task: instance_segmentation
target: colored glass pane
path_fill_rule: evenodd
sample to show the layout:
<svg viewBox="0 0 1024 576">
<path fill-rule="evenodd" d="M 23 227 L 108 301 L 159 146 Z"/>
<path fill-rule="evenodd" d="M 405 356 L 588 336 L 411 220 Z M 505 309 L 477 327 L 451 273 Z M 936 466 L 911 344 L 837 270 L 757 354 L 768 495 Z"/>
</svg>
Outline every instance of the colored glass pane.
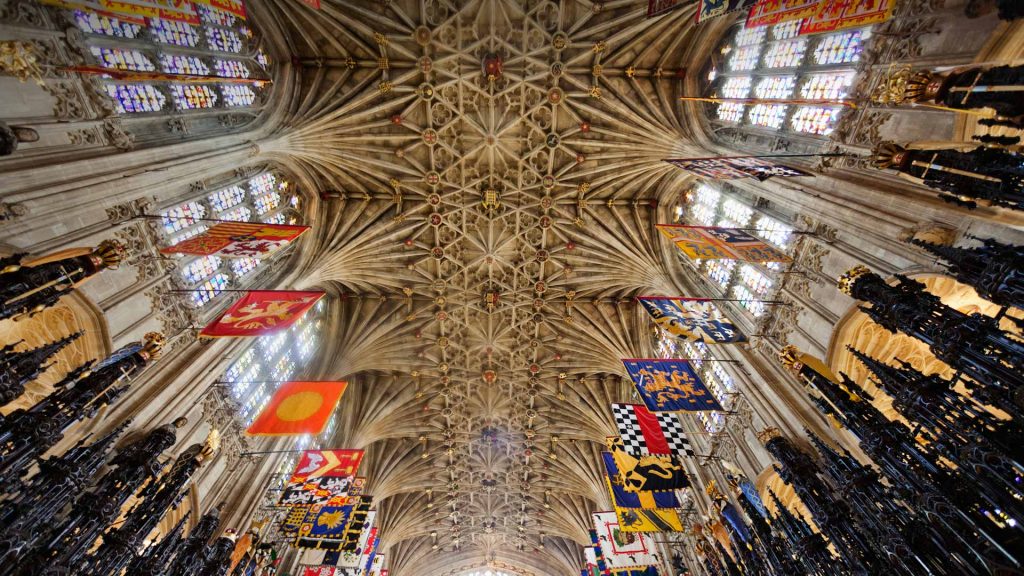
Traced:
<svg viewBox="0 0 1024 576">
<path fill-rule="evenodd" d="M 748 119 L 751 124 L 768 128 L 777 129 L 781 127 L 785 119 L 788 108 L 788 105 L 779 105 L 757 104 L 751 108 Z"/>
<path fill-rule="evenodd" d="M 745 112 L 746 106 L 742 104 L 731 102 L 725 102 L 718 105 L 717 112 L 718 119 L 729 122 L 737 123 L 741 121 Z"/>
<path fill-rule="evenodd" d="M 171 85 L 170 89 L 173 100 L 177 109 L 182 110 L 204 109 L 214 107 L 218 100 L 218 96 L 215 91 L 208 86 L 202 85 Z"/>
<path fill-rule="evenodd" d="M 236 31 L 219 28 L 207 28 L 205 31 L 210 49 L 222 52 L 238 53 L 242 51 L 243 43 Z"/>
<path fill-rule="evenodd" d="M 785 40 L 797 37 L 803 20 L 792 20 L 794 21 L 785 22 L 778 24 L 772 26 L 772 38 L 775 40 Z"/>
<path fill-rule="evenodd" d="M 808 107 L 799 107 L 792 117 L 790 121 L 791 128 L 796 131 L 821 135 L 826 135 L 830 134 L 842 111 L 842 108 L 806 106 Z"/>
<path fill-rule="evenodd" d="M 759 45 L 741 47 L 735 50 L 729 60 L 729 66 L 731 71 L 746 71 L 753 70 L 757 65 L 761 49 Z"/>
<path fill-rule="evenodd" d="M 178 234 L 171 236 L 168 244 L 172 245 L 193 237 L 204 232 L 208 229 L 206 225 L 196 225 Z"/>
<path fill-rule="evenodd" d="M 270 216 L 266 217 L 262 219 L 263 222 L 269 224 L 286 224 L 286 216 L 282 213 L 277 213 Z M 292 220 L 288 222 L 293 222 Z"/>
<path fill-rule="evenodd" d="M 225 289 L 228 284 L 228 278 L 225 274 L 218 273 L 201 283 L 191 292 L 193 303 L 198 307 L 202 307 Z"/>
<path fill-rule="evenodd" d="M 197 75 L 204 76 L 209 75 L 209 67 L 197 56 L 164 53 L 160 55 L 160 59 L 161 67 L 164 72 L 176 74 Z"/>
<path fill-rule="evenodd" d="M 243 62 L 237 60 L 215 59 L 214 64 L 217 76 L 235 78 L 249 78 L 252 74 Z"/>
<path fill-rule="evenodd" d="M 219 267 L 222 261 L 219 257 L 211 255 L 198 258 L 183 267 L 182 272 L 183 279 L 190 284 L 194 284 L 211 276 Z"/>
<path fill-rule="evenodd" d="M 771 44 L 765 53 L 764 60 L 764 67 L 769 68 L 788 68 L 800 66 L 804 58 L 807 46 L 807 41 L 804 37 L 795 39 L 777 42 Z"/>
<path fill-rule="evenodd" d="M 136 24 L 122 21 L 118 19 L 98 14 L 92 11 L 74 10 L 75 22 L 79 29 L 86 33 L 121 38 L 133 39 L 138 37 L 142 27 Z"/>
<path fill-rule="evenodd" d="M 752 83 L 751 76 L 739 76 L 737 77 L 730 77 L 726 79 L 721 88 L 721 95 L 726 98 L 746 98 L 749 94 Z"/>
<path fill-rule="evenodd" d="M 236 21 L 236 17 L 232 14 L 204 4 L 195 3 L 201 19 L 204 23 L 227 27 L 233 26 Z"/>
<path fill-rule="evenodd" d="M 735 264 L 735 260 L 707 260 L 706 267 L 707 276 L 713 280 L 718 285 L 723 288 L 727 287 L 730 282 Z"/>
<path fill-rule="evenodd" d="M 270 60 L 262 48 L 259 48 L 255 54 L 254 58 L 259 65 L 266 70 L 269 70 Z"/>
<path fill-rule="evenodd" d="M 735 41 L 736 46 L 741 47 L 760 44 L 765 38 L 767 31 L 767 26 L 758 26 L 760 27 L 748 28 L 743 28 L 736 34 Z"/>
<path fill-rule="evenodd" d="M 781 76 L 769 76 L 760 78 L 755 87 L 754 92 L 757 98 L 772 99 L 776 99 L 787 98 L 791 96 L 796 84 L 796 75 L 783 75 Z"/>
<path fill-rule="evenodd" d="M 852 85 L 855 74 L 853 71 L 817 74 L 810 75 L 805 79 L 801 88 L 801 95 L 808 99 L 826 99 L 831 100 L 844 98 L 847 94 L 848 88 Z"/>
<path fill-rule="evenodd" d="M 867 29 L 862 29 L 822 37 L 814 51 L 814 60 L 817 65 L 847 64 L 858 61 L 863 50 L 866 40 L 870 38 L 871 32 Z"/>
<path fill-rule="evenodd" d="M 784 250 L 789 249 L 792 238 L 792 228 L 783 224 L 775 219 L 765 216 L 760 216 L 756 223 L 757 230 L 756 235 L 777 247 Z"/>
<path fill-rule="evenodd" d="M 152 61 L 145 54 L 138 50 L 114 48 L 106 48 L 93 46 L 89 49 L 101 66 L 107 68 L 125 71 L 155 71 L 156 68 Z"/>
<path fill-rule="evenodd" d="M 232 207 L 244 201 L 245 197 L 245 191 L 239 186 L 235 185 L 216 191 L 207 198 L 211 205 L 215 211 L 222 211 Z"/>
<path fill-rule="evenodd" d="M 189 202 L 168 210 L 161 213 L 164 230 L 167 233 L 173 233 L 181 230 L 195 223 L 206 215 L 206 209 L 203 205 L 196 202 Z"/>
<path fill-rule="evenodd" d="M 766 295 L 772 286 L 772 281 L 765 275 L 749 264 L 745 264 L 740 268 L 739 275 L 739 279 L 751 293 L 762 297 Z"/>
<path fill-rule="evenodd" d="M 116 106 L 119 113 L 134 113 L 157 112 L 163 109 L 167 98 L 153 86 L 141 84 L 106 84 L 105 88 L 109 96 L 116 102 Z"/>
<path fill-rule="evenodd" d="M 223 95 L 225 104 L 230 107 L 245 107 L 250 106 L 254 103 L 256 96 L 255 92 L 248 86 L 240 85 L 222 85 L 220 88 Z"/>
<path fill-rule="evenodd" d="M 735 227 L 741 227 L 747 225 L 750 221 L 753 215 L 753 210 L 742 203 L 728 197 L 722 204 L 722 216 L 717 224 L 718 226 Z"/>
<path fill-rule="evenodd" d="M 765 306 L 763 302 L 758 301 L 754 294 L 747 288 L 742 285 L 736 285 L 733 289 L 733 296 L 740 301 L 741 306 L 751 312 L 752 315 L 759 316 L 763 314 L 765 310 Z"/>
<path fill-rule="evenodd" d="M 237 278 L 241 278 L 256 268 L 260 263 L 259 259 L 253 258 L 234 258 L 231 262 L 232 271 Z"/>
<path fill-rule="evenodd" d="M 199 44 L 200 36 L 198 30 L 193 26 L 187 23 L 178 21 L 156 18 L 148 20 L 148 27 L 155 40 L 160 43 L 164 44 L 187 47 L 195 47 Z"/>
<path fill-rule="evenodd" d="M 219 215 L 221 219 L 226 220 L 247 222 L 251 220 L 252 213 L 251 209 L 245 206 L 240 206 L 226 211 Z"/>
</svg>

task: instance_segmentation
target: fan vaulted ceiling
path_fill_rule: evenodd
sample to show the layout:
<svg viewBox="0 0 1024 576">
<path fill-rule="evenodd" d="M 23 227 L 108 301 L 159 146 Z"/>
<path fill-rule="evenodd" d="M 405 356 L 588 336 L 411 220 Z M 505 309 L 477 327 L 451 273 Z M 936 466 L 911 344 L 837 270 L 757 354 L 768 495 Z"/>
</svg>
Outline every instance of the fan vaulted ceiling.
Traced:
<svg viewBox="0 0 1024 576">
<path fill-rule="evenodd" d="M 326 0 L 319 11 L 296 7 L 294 0 L 268 0 L 269 14 L 287 28 L 299 87 L 284 135 L 260 146 L 322 194 L 311 239 L 304 245 L 298 285 L 325 287 L 333 296 L 317 369 L 324 376 L 353 381 L 341 409 L 337 446 L 366 448 L 365 472 L 380 515 L 389 566 L 398 574 L 460 574 L 484 563 L 518 574 L 554 575 L 577 571 L 592 512 L 609 505 L 599 466 L 600 441 L 613 430 L 608 403 L 629 397 L 618 358 L 649 353 L 651 332 L 630 298 L 641 293 L 677 293 L 684 284 L 674 253 L 658 238 L 652 225 L 666 214 L 685 179 L 661 159 L 685 151 L 677 101 L 682 92 L 681 58 L 692 32 L 690 8 L 646 20 L 646 2 L 487 0 Z"/>
</svg>

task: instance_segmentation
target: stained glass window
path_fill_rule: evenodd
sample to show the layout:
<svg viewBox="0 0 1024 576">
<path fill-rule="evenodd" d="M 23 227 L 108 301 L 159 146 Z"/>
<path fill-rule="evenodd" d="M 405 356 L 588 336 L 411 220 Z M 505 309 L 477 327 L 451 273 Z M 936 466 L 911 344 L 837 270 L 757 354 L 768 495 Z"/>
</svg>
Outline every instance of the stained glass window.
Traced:
<svg viewBox="0 0 1024 576">
<path fill-rule="evenodd" d="M 259 259 L 253 258 L 234 258 L 231 262 L 231 267 L 233 272 L 237 278 L 241 278 L 256 268 L 260 263 Z"/>
<path fill-rule="evenodd" d="M 772 43 L 764 55 L 764 66 L 767 68 L 787 68 L 799 66 L 803 60 L 807 45 L 807 40 L 803 38 L 783 41 Z"/>
<path fill-rule="evenodd" d="M 752 45 L 757 45 L 763 42 L 765 38 L 767 29 L 764 25 L 759 27 L 749 28 L 742 28 L 736 35 L 735 40 L 735 44 L 740 47 Z"/>
<path fill-rule="evenodd" d="M 201 20 L 206 23 L 226 27 L 230 27 L 236 23 L 236 17 L 232 14 L 204 4 L 196 3 L 200 16 Z"/>
<path fill-rule="evenodd" d="M 174 74 L 197 75 L 205 76 L 209 74 L 209 68 L 200 58 L 195 56 L 165 53 L 160 55 L 160 60 L 163 71 Z"/>
<path fill-rule="evenodd" d="M 769 242 L 780 249 L 787 250 L 790 246 L 792 235 L 792 228 L 783 224 L 776 220 L 767 216 L 761 215 L 757 220 L 756 224 L 757 230 L 757 236 Z"/>
<path fill-rule="evenodd" d="M 749 223 L 753 215 L 753 210 L 744 204 L 732 198 L 727 198 L 722 204 L 722 215 L 716 225 L 730 227 L 743 227 Z"/>
<path fill-rule="evenodd" d="M 219 28 L 207 28 L 206 31 L 207 40 L 211 49 L 222 52 L 239 53 L 241 52 L 243 44 L 241 39 L 235 31 Z"/>
<path fill-rule="evenodd" d="M 786 98 L 790 97 L 796 84 L 796 75 L 787 75 L 785 76 L 770 76 L 762 78 L 758 81 L 755 87 L 754 92 L 757 98 L 774 99 Z"/>
<path fill-rule="evenodd" d="M 279 212 L 270 216 L 266 217 L 262 219 L 263 222 L 269 224 L 286 224 L 286 219 L 285 214 Z M 293 223 L 293 221 L 289 220 L 289 223 Z"/>
<path fill-rule="evenodd" d="M 718 118 L 724 121 L 737 123 L 742 120 L 746 107 L 742 104 L 730 102 L 719 103 L 717 110 Z"/>
<path fill-rule="evenodd" d="M 235 78 L 249 78 L 252 74 L 242 61 L 235 60 L 215 59 L 214 64 L 217 76 Z"/>
<path fill-rule="evenodd" d="M 735 266 L 735 260 L 708 260 L 706 267 L 707 275 L 719 285 L 724 288 L 729 284 L 732 276 L 732 272 Z"/>
<path fill-rule="evenodd" d="M 211 255 L 198 258 L 186 265 L 182 270 L 182 275 L 185 281 L 190 284 L 194 284 L 209 277 L 220 267 L 221 260 L 218 256 Z"/>
<path fill-rule="evenodd" d="M 202 307 L 225 289 L 228 284 L 228 278 L 225 274 L 219 273 L 214 275 L 200 284 L 191 292 L 193 303 L 198 307 Z"/>
<path fill-rule="evenodd" d="M 241 221 L 246 222 L 251 221 L 252 212 L 251 209 L 246 206 L 240 206 L 223 212 L 219 215 L 221 220 Z"/>
<path fill-rule="evenodd" d="M 784 40 L 796 37 L 798 36 L 802 21 L 798 20 L 794 20 L 772 26 L 772 38 L 775 40 Z"/>
<path fill-rule="evenodd" d="M 159 112 L 165 107 L 166 97 L 153 86 L 144 84 L 106 84 L 105 88 L 109 96 L 115 101 L 118 112 L 123 114 L 131 113 Z"/>
<path fill-rule="evenodd" d="M 214 210 L 218 211 L 222 211 L 232 207 L 244 201 L 245 197 L 245 192 L 240 186 L 235 185 L 216 191 L 207 198 Z"/>
<path fill-rule="evenodd" d="M 208 229 L 206 225 L 196 225 L 178 234 L 171 236 L 168 242 L 169 245 L 173 245 L 185 240 L 196 236 L 204 232 Z"/>
<path fill-rule="evenodd" d="M 722 87 L 721 92 L 723 97 L 728 98 L 745 98 L 749 95 L 752 82 L 751 77 L 747 76 L 729 77 Z"/>
<path fill-rule="evenodd" d="M 746 286 L 736 284 L 733 289 L 733 296 L 738 299 L 741 306 L 749 311 L 755 317 L 762 315 L 765 310 L 765 304 L 757 299 Z"/>
<path fill-rule="evenodd" d="M 138 50 L 114 48 L 106 48 L 94 46 L 89 48 L 93 55 L 103 67 L 119 70 L 128 71 L 155 71 L 156 68 L 152 61 L 145 54 Z"/>
<path fill-rule="evenodd" d="M 189 202 L 161 213 L 164 229 L 168 233 L 172 233 L 183 229 L 195 223 L 206 215 L 206 209 L 203 205 L 196 202 Z"/>
<path fill-rule="evenodd" d="M 872 36 L 869 29 L 861 29 L 822 37 L 814 50 L 814 60 L 816 64 L 821 65 L 848 64 L 858 61 L 866 40 Z"/>
<path fill-rule="evenodd" d="M 756 67 L 760 53 L 760 46 L 747 46 L 736 49 L 733 53 L 729 61 L 730 70 L 735 71 L 746 71 L 754 69 Z"/>
<path fill-rule="evenodd" d="M 273 174 L 267 173 L 250 180 L 249 184 L 252 201 L 258 215 L 263 215 L 276 208 L 280 203 L 280 194 L 275 190 L 276 186 L 276 180 Z"/>
<path fill-rule="evenodd" d="M 78 28 L 85 32 L 91 64 L 107 69 L 128 72 L 161 72 L 171 75 L 232 79 L 220 84 L 203 85 L 176 83 L 169 78 L 150 77 L 130 84 L 120 83 L 106 74 L 98 77 L 104 91 L 116 102 L 116 111 L 121 114 L 148 113 L 250 107 L 257 105 L 262 91 L 268 84 L 268 56 L 252 41 L 257 35 L 240 19 L 225 11 L 198 3 L 186 2 L 197 10 L 201 21 L 193 23 L 162 19 L 113 15 L 96 9 L 83 7 L 67 11 Z M 238 9 L 244 9 L 242 2 L 234 2 Z M 218 58 L 211 55 L 211 50 L 219 53 Z"/>
<path fill-rule="evenodd" d="M 839 100 L 846 97 L 857 75 L 848 65 L 857 61 L 871 35 L 869 27 L 820 36 L 800 34 L 801 21 L 791 21 L 772 26 L 748 29 L 739 25 L 732 38 L 723 45 L 721 53 L 725 55 L 725 66 L 715 61 L 708 76 L 710 96 L 728 99 L 742 99 L 778 100 L 782 99 Z M 845 109 L 817 103 L 781 106 L 764 102 L 745 105 L 738 102 L 720 102 L 712 114 L 716 121 L 816 136 L 829 136 Z M 794 73 L 778 74 L 783 71 Z"/>
<path fill-rule="evenodd" d="M 178 21 L 155 18 L 149 20 L 148 28 L 153 35 L 156 41 L 163 44 L 188 47 L 196 47 L 199 42 L 200 36 L 195 27 L 186 23 Z"/>
<path fill-rule="evenodd" d="M 781 127 L 785 119 L 788 108 L 788 105 L 777 105 L 757 104 L 751 108 L 749 115 L 750 123 L 759 126 L 776 129 Z"/>
<path fill-rule="evenodd" d="M 745 264 L 740 267 L 739 274 L 740 281 L 744 284 L 747 289 L 754 294 L 762 297 L 766 295 L 772 286 L 772 281 L 764 274 L 759 271 L 751 264 Z"/>
<path fill-rule="evenodd" d="M 115 37 L 133 39 L 138 37 L 142 27 L 138 24 L 123 21 L 106 15 L 102 15 L 92 11 L 74 10 L 75 24 L 85 33 Z"/>
<path fill-rule="evenodd" d="M 792 129 L 801 132 L 823 135 L 829 135 L 833 130 L 833 128 L 843 109 L 836 107 L 802 106 L 797 109 L 790 121 Z"/>
<path fill-rule="evenodd" d="M 801 89 L 801 94 L 804 98 L 811 99 L 839 99 L 845 97 L 847 93 L 847 89 L 852 85 L 855 73 L 851 71 L 835 73 L 819 74 L 811 75 L 805 80 Z"/>
<path fill-rule="evenodd" d="M 202 85 L 171 85 L 170 90 L 176 107 L 180 110 L 186 110 L 210 108 L 214 107 L 218 100 L 218 96 L 215 91 L 208 86 Z"/>
<path fill-rule="evenodd" d="M 256 96 L 252 89 L 244 85 L 222 85 L 221 90 L 224 97 L 225 105 L 232 107 L 245 107 L 250 106 L 255 102 Z"/>
</svg>

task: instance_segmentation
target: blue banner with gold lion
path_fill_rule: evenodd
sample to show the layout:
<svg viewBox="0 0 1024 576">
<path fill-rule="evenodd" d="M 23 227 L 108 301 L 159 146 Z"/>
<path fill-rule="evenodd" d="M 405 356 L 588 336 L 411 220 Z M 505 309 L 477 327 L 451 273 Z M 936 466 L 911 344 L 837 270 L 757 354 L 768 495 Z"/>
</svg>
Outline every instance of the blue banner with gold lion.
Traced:
<svg viewBox="0 0 1024 576">
<path fill-rule="evenodd" d="M 651 412 L 666 412 L 685 411 L 689 412 L 710 411 L 723 411 L 722 406 L 702 381 L 688 361 L 675 359 L 622 359 L 645 405 Z"/>
</svg>

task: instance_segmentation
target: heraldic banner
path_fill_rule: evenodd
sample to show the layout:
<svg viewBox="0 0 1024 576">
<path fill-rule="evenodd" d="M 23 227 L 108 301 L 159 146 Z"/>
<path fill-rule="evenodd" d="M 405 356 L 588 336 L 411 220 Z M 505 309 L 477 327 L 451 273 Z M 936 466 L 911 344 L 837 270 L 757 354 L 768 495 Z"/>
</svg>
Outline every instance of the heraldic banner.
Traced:
<svg viewBox="0 0 1024 576">
<path fill-rule="evenodd" d="M 255 290 L 247 292 L 221 315 L 200 331 L 200 336 L 209 338 L 262 336 L 274 333 L 289 327 L 324 296 L 324 292 L 310 291 Z"/>
<path fill-rule="evenodd" d="M 228 257 L 239 257 L 264 258 L 283 247 L 311 228 L 307 226 L 240 222 L 220 222 L 201 234 L 160 250 L 164 254 L 180 253 L 200 256 L 213 255 Z"/>
<path fill-rule="evenodd" d="M 688 298 L 654 297 L 638 297 L 638 301 L 657 324 L 681 339 L 692 342 L 717 343 L 735 343 L 748 341 L 745 336 L 719 309 L 710 299 Z"/>
<path fill-rule="evenodd" d="M 729 13 L 749 8 L 755 4 L 756 0 L 698 0 L 698 8 L 695 15 L 698 23 Z"/>
<path fill-rule="evenodd" d="M 760 26 L 769 25 L 812 17 L 818 10 L 820 0 L 758 0 L 749 13 L 745 25 L 746 29 Z"/>
<path fill-rule="evenodd" d="M 639 568 L 657 564 L 657 550 L 653 541 L 642 533 L 626 532 L 620 529 L 615 513 L 608 511 L 593 514 L 601 555 L 608 569 Z"/>
<path fill-rule="evenodd" d="M 622 450 L 617 438 L 612 437 L 608 444 L 618 474 L 616 482 L 621 485 L 626 492 L 637 493 L 648 491 L 668 491 L 681 490 L 690 486 L 690 482 L 681 459 L 675 455 L 652 455 L 634 456 Z"/>
<path fill-rule="evenodd" d="M 791 262 L 791 258 L 764 241 L 740 229 L 732 228 L 677 225 L 672 224 L 657 224 L 658 230 L 669 239 L 690 259 L 729 259 L 750 262 L 777 262 L 786 263 Z"/>
<path fill-rule="evenodd" d="M 665 161 L 691 173 L 716 180 L 728 180 L 752 177 L 760 181 L 776 176 L 786 177 L 807 176 L 813 176 L 813 174 L 805 171 L 773 163 L 754 157 L 719 157 L 715 158 L 667 159 Z"/>
<path fill-rule="evenodd" d="M 626 491 L 613 454 L 609 452 L 602 452 L 602 457 L 607 475 L 606 479 L 615 508 L 646 509 L 672 509 L 680 507 L 680 503 L 674 491 L 648 491 L 634 492 Z"/>
<path fill-rule="evenodd" d="M 800 34 L 811 34 L 835 31 L 852 27 L 867 26 L 884 22 L 891 17 L 897 0 L 876 0 L 869 2 L 845 0 L 820 0 L 817 12 L 811 17 L 805 19 L 800 28 Z"/>
<path fill-rule="evenodd" d="M 676 414 L 668 412 L 652 413 L 644 405 L 617 403 L 611 405 L 615 422 L 625 451 L 635 455 L 658 454 L 668 454 L 685 455 L 691 457 L 695 455 L 691 445 Z"/>
<path fill-rule="evenodd" d="M 355 476 L 364 454 L 362 450 L 307 450 L 301 456 L 294 472 L 282 493 L 280 504 L 284 506 L 303 505 L 322 505 L 337 506 L 345 503 L 347 498 L 359 487 Z"/>
<path fill-rule="evenodd" d="M 362 496 L 343 506 L 337 507 L 311 507 L 300 529 L 295 545 L 300 548 L 313 548 L 330 551 L 354 551 L 362 534 L 372 502 L 372 497 Z"/>
<path fill-rule="evenodd" d="M 723 409 L 715 397 L 698 376 L 690 363 L 684 360 L 672 359 L 622 359 L 646 407 L 652 412 L 699 411 L 722 411 Z"/>
<path fill-rule="evenodd" d="M 348 385 L 342 381 L 292 381 L 282 385 L 246 431 L 247 435 L 272 436 L 290 436 L 307 434 L 316 435 L 323 431 Z"/>
</svg>

